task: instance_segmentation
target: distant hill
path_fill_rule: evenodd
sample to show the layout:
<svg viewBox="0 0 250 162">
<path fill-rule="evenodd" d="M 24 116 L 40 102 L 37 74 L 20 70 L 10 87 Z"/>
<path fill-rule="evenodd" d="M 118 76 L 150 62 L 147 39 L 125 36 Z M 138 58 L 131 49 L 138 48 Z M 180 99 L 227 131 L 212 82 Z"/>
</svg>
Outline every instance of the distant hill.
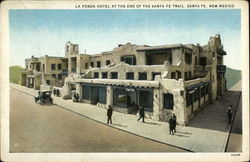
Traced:
<svg viewBox="0 0 250 162">
<path fill-rule="evenodd" d="M 232 87 L 234 85 L 239 81 L 241 80 L 241 71 L 239 70 L 232 69 L 227 67 L 225 75 L 227 82 L 227 87 L 228 89 Z"/>
<path fill-rule="evenodd" d="M 20 82 L 21 72 L 25 70 L 23 67 L 19 66 L 15 65 L 17 66 L 13 66 L 9 67 L 10 82 L 18 84 L 20 84 Z"/>
</svg>

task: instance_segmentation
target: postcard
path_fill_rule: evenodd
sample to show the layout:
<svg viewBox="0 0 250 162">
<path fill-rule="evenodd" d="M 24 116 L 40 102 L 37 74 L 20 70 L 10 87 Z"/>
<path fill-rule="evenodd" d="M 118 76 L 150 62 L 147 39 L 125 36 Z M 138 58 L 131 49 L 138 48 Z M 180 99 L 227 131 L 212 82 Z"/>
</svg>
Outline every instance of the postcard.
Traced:
<svg viewBox="0 0 250 162">
<path fill-rule="evenodd" d="M 248 3 L 244 1 L 2 1 L 1 6 L 1 149 L 1 160 L 6 161 L 168 161 L 229 161 L 249 161 L 249 48 Z"/>
</svg>

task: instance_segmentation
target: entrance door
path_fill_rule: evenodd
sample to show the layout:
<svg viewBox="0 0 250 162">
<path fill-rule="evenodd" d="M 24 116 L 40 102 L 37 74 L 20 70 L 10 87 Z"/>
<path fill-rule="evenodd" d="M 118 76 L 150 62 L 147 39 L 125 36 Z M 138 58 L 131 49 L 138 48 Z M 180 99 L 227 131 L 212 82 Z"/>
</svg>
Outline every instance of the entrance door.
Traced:
<svg viewBox="0 0 250 162">
<path fill-rule="evenodd" d="M 32 89 L 33 87 L 34 89 L 34 78 L 31 78 L 31 85 L 30 83 Z"/>
<path fill-rule="evenodd" d="M 91 104 L 97 104 L 98 100 L 98 88 L 96 87 L 91 87 Z"/>
<path fill-rule="evenodd" d="M 127 113 L 132 114 L 136 114 L 138 111 L 137 96 L 137 94 L 135 90 L 132 92 L 127 92 L 127 106 L 128 110 L 127 108 Z"/>
</svg>

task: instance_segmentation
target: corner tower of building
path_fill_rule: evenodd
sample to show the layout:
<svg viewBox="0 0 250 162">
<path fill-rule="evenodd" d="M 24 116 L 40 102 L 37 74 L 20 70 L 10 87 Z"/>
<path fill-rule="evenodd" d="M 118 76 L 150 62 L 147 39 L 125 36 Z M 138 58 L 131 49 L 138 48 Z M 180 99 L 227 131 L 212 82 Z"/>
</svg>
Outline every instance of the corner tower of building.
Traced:
<svg viewBox="0 0 250 162">
<path fill-rule="evenodd" d="M 73 44 L 69 41 L 68 41 L 65 46 L 65 56 L 74 55 L 79 54 L 79 48 L 78 44 Z"/>
</svg>

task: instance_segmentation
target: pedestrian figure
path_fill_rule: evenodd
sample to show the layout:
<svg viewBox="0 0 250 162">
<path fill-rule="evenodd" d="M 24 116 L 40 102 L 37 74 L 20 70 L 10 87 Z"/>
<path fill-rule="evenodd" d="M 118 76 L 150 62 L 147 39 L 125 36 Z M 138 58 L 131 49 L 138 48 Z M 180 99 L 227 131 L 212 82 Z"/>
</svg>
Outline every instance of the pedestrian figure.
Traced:
<svg viewBox="0 0 250 162">
<path fill-rule="evenodd" d="M 56 95 L 59 96 L 60 96 L 60 92 L 58 88 L 56 91 Z"/>
<path fill-rule="evenodd" d="M 75 96 L 76 102 L 79 102 L 79 94 L 77 92 Z"/>
<path fill-rule="evenodd" d="M 143 123 L 145 123 L 144 119 L 145 113 L 144 112 L 144 108 L 145 107 L 141 106 L 139 108 L 139 116 L 140 116 L 137 121 L 139 121 L 142 117 Z"/>
<path fill-rule="evenodd" d="M 173 132 L 174 128 L 175 120 L 172 116 L 170 116 L 169 121 L 169 134 L 173 134 L 174 136 L 174 130 Z"/>
<path fill-rule="evenodd" d="M 232 114 L 232 105 L 230 105 L 227 110 L 228 122 L 228 124 L 231 124 Z"/>
<path fill-rule="evenodd" d="M 107 115 L 108 119 L 107 120 L 107 124 L 109 124 L 109 121 L 111 125 L 112 123 L 112 119 L 111 119 L 113 111 L 112 107 L 110 104 L 107 110 Z"/>
<path fill-rule="evenodd" d="M 56 95 L 56 89 L 54 89 L 53 92 L 54 95 Z"/>
<path fill-rule="evenodd" d="M 176 134 L 176 130 L 177 118 L 175 114 L 174 112 L 172 116 L 174 120 L 174 126 L 173 130 Z"/>
</svg>

